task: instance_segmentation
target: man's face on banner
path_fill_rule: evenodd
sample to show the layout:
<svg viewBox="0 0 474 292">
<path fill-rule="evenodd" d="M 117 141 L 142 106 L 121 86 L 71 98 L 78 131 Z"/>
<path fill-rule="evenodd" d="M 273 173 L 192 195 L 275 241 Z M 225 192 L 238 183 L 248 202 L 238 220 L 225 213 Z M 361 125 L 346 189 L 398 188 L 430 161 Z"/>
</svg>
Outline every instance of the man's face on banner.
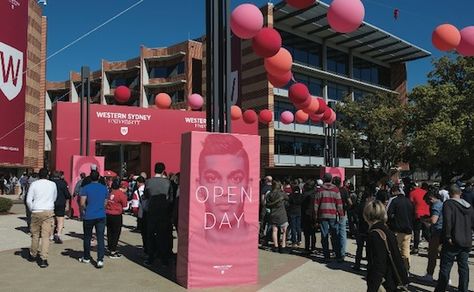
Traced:
<svg viewBox="0 0 474 292">
<path fill-rule="evenodd" d="M 201 162 L 199 181 L 200 185 L 205 187 L 208 191 L 208 197 L 206 201 L 206 211 L 210 212 L 214 214 L 217 222 L 220 222 L 226 213 L 230 220 L 233 221 L 234 215 L 239 216 L 243 211 L 245 196 L 242 192 L 244 191 L 248 192 L 249 177 L 248 170 L 248 163 L 243 155 L 227 154 L 214 154 L 206 156 Z"/>
</svg>

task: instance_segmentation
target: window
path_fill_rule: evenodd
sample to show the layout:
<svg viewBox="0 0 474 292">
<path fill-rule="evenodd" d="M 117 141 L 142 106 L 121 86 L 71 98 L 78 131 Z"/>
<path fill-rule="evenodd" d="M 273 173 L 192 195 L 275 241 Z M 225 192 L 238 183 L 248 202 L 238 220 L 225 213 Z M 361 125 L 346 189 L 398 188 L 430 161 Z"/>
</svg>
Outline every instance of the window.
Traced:
<svg viewBox="0 0 474 292">
<path fill-rule="evenodd" d="M 275 121 L 279 121 L 281 113 L 285 111 L 290 111 L 294 114 L 296 110 L 294 106 L 290 103 L 289 102 L 275 101 L 274 106 L 274 111 Z"/>
<path fill-rule="evenodd" d="M 349 90 L 348 87 L 340 84 L 329 82 L 328 83 L 328 98 L 337 101 L 341 101 L 349 94 Z"/>
<path fill-rule="evenodd" d="M 322 96 L 323 83 L 321 79 L 319 79 L 307 76 L 302 74 L 296 73 L 294 73 L 294 77 L 297 82 L 303 83 L 307 86 L 309 90 L 311 95 L 316 96 Z"/>
<path fill-rule="evenodd" d="M 295 63 L 297 63 L 317 68 L 322 68 L 322 45 L 286 32 L 280 31 L 282 37 L 283 43 L 283 47 L 287 49 L 292 55 Z"/>
<path fill-rule="evenodd" d="M 348 58 L 349 58 L 348 54 L 345 53 L 329 47 L 327 49 L 327 70 L 341 75 L 348 75 Z"/>
<path fill-rule="evenodd" d="M 184 90 L 179 90 L 170 94 L 171 98 L 173 103 L 184 102 L 185 98 L 184 97 Z"/>
<path fill-rule="evenodd" d="M 390 69 L 386 68 L 362 59 L 355 57 L 353 59 L 353 75 L 354 79 L 360 80 L 366 82 L 383 86 L 390 87 Z"/>
<path fill-rule="evenodd" d="M 366 96 L 371 94 L 372 93 L 368 92 L 358 89 L 354 89 L 354 101 L 358 101 L 362 100 L 362 98 Z"/>
<path fill-rule="evenodd" d="M 150 78 L 165 78 L 172 77 L 177 75 L 184 74 L 185 70 L 185 63 L 183 60 L 182 62 L 166 67 L 165 66 L 157 67 L 153 67 L 149 72 Z"/>
<path fill-rule="evenodd" d="M 324 138 L 320 137 L 311 138 L 307 137 L 293 136 L 279 134 L 275 134 L 275 154 L 280 155 L 286 155 L 309 156 L 316 156 L 320 157 L 324 156 L 324 147 L 325 143 Z"/>
</svg>

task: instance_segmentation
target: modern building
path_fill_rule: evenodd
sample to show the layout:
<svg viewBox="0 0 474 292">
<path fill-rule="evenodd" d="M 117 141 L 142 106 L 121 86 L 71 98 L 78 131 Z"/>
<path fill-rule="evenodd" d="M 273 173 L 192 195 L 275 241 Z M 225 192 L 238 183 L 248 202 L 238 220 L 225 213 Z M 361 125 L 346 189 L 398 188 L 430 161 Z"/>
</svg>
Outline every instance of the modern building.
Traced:
<svg viewBox="0 0 474 292">
<path fill-rule="evenodd" d="M 327 17 L 328 5 L 319 1 L 305 9 L 297 10 L 287 5 L 284 0 L 274 5 L 270 4 L 262 8 L 267 25 L 280 31 L 283 41 L 283 46 L 292 53 L 294 61 L 292 71 L 296 80 L 307 85 L 312 95 L 322 97 L 327 101 L 339 102 L 349 95 L 355 101 L 366 94 L 381 92 L 390 94 L 402 101 L 406 98 L 407 62 L 429 56 L 428 52 L 373 25 L 364 22 L 357 31 L 347 34 L 343 34 L 333 31 L 328 24 Z M 243 108 L 273 109 L 276 121 L 267 126 L 260 125 L 260 134 L 262 138 L 262 155 L 261 159 L 265 173 L 279 176 L 294 174 L 313 176 L 319 174 L 319 166 L 324 165 L 324 155 L 325 143 L 323 126 L 309 121 L 305 124 L 284 125 L 278 121 L 281 112 L 287 110 L 296 111 L 288 99 L 288 92 L 286 88 L 275 88 L 268 82 L 262 59 L 255 55 L 252 50 L 251 41 L 242 41 L 241 46 L 241 74 L 240 79 Z M 346 177 L 352 177 L 362 166 L 362 161 L 349 149 L 338 148 L 339 166 L 346 168 Z"/>
<path fill-rule="evenodd" d="M 17 163 L 10 163 L 0 160 L 0 174 L 16 174 L 27 169 L 32 169 L 37 170 L 43 166 L 44 144 L 45 95 L 46 83 L 45 73 L 46 67 L 46 41 L 47 19 L 43 15 L 42 7 L 34 0 L 26 1 L 3 1 L 1 9 L 1 17 L 8 18 L 4 14 L 12 13 L 25 8 L 23 5 L 27 5 L 28 15 L 27 20 L 27 42 L 26 53 L 23 60 L 26 64 L 26 84 L 22 83 L 25 88 L 25 95 L 17 98 L 24 98 L 24 107 L 11 109 L 17 111 L 24 111 L 24 120 L 8 129 L 3 129 L 7 134 L 0 136 L 0 145 L 4 146 L 4 138 L 10 138 L 10 135 L 19 137 L 22 141 L 23 149 L 23 157 L 18 160 Z M 8 69 L 3 76 L 8 78 L 10 67 Z M 7 27 L 15 26 L 15 22 L 10 22 Z M 5 62 L 2 66 L 2 70 L 6 70 L 7 66 Z M 2 42 L 2 50 L 4 40 L 0 38 Z M 4 56 L 2 51 L 2 64 Z M 14 33 L 20 34 L 20 31 Z M 8 118 L 3 115 L 2 118 Z"/>
<path fill-rule="evenodd" d="M 131 97 L 127 105 L 142 108 L 154 107 L 154 99 L 157 93 L 166 92 L 172 97 L 172 109 L 186 109 L 185 97 L 192 93 L 201 93 L 202 87 L 202 43 L 197 41 L 187 41 L 176 45 L 165 48 L 147 48 L 142 46 L 138 57 L 125 61 L 110 62 L 102 59 L 100 69 L 91 73 L 91 104 L 115 105 L 114 91 L 118 86 L 125 85 L 131 89 Z M 57 102 L 79 102 L 81 94 L 81 73 L 71 71 L 69 80 L 62 82 L 47 82 L 46 89 L 45 144 L 45 152 L 51 162 L 51 153 L 53 134 L 53 104 Z M 114 149 L 104 149 L 104 154 Z M 110 145 L 110 148 L 115 148 L 119 145 Z"/>
<path fill-rule="evenodd" d="M 322 97 L 327 101 L 338 102 L 349 96 L 355 101 L 366 94 L 381 92 L 390 94 L 402 101 L 406 98 L 407 62 L 429 56 L 430 53 L 371 24 L 363 23 L 357 31 L 347 34 L 336 33 L 329 26 L 327 20 L 328 5 L 319 1 L 307 9 L 295 10 L 283 1 L 277 4 L 268 4 L 262 8 L 266 24 L 279 30 L 283 39 L 283 44 L 292 54 L 294 59 L 293 70 L 295 80 L 306 83 L 312 95 Z M 280 176 L 291 175 L 315 176 L 319 174 L 319 167 L 324 165 L 325 142 L 323 125 L 311 123 L 285 125 L 279 122 L 280 112 L 287 110 L 296 111 L 288 100 L 288 88 L 275 88 L 268 82 L 262 59 L 254 54 L 249 40 L 232 42 L 232 68 L 238 90 L 236 99 L 243 109 L 252 108 L 258 110 L 266 108 L 274 111 L 275 121 L 267 125 L 259 124 L 259 133 L 262 139 L 261 160 L 263 173 Z M 142 46 L 139 56 L 128 61 L 114 62 L 102 61 L 100 70 L 92 73 L 91 102 L 106 105 L 114 105 L 113 92 L 118 85 L 125 85 L 132 89 L 132 97 L 128 105 L 138 107 L 153 107 L 154 96 L 160 92 L 168 92 L 173 98 L 173 108 L 185 109 L 185 97 L 192 93 L 205 93 L 205 44 L 197 40 L 185 42 L 168 48 L 149 49 Z M 47 82 L 46 103 L 46 152 L 50 150 L 51 133 L 52 103 L 59 101 L 78 102 L 80 94 L 80 74 L 72 72 L 67 82 Z M 352 150 L 339 148 L 338 166 L 346 168 L 346 177 L 352 177 L 362 166 L 362 162 Z"/>
</svg>

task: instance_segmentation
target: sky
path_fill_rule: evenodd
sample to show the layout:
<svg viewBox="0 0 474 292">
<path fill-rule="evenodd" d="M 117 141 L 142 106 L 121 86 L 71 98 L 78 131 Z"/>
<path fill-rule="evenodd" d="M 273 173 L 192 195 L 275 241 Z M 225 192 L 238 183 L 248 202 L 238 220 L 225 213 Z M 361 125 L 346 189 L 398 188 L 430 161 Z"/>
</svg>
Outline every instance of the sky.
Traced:
<svg viewBox="0 0 474 292">
<path fill-rule="evenodd" d="M 93 71 L 99 69 L 101 60 L 116 61 L 138 57 L 140 45 L 148 47 L 163 47 L 201 36 L 205 33 L 205 0 L 85 0 L 81 1 L 61 0 L 49 0 L 43 14 L 48 18 L 47 57 L 47 80 L 52 81 L 63 81 L 68 79 L 70 70 L 79 72 L 82 65 L 89 65 Z M 431 0 L 362 0 L 365 7 L 365 21 L 399 37 L 432 53 L 434 58 L 444 55 L 431 45 L 431 33 L 438 24 L 451 23 L 460 29 L 474 24 L 472 14 L 474 7 L 474 0 L 455 0 L 451 1 Z M 432 57 L 409 62 L 408 67 L 408 89 L 426 83 L 426 75 L 431 69 Z M 259 6 L 266 4 L 268 0 L 230 0 L 232 7 L 249 2 Z M 100 25 L 135 4 L 137 5 L 104 25 Z M 398 20 L 393 19 L 393 9 L 399 9 L 400 15 Z M 92 32 L 79 40 L 77 39 L 92 30 Z M 323 1 L 330 4 L 330 0 Z M 280 1 L 274 0 L 273 4 Z"/>
</svg>

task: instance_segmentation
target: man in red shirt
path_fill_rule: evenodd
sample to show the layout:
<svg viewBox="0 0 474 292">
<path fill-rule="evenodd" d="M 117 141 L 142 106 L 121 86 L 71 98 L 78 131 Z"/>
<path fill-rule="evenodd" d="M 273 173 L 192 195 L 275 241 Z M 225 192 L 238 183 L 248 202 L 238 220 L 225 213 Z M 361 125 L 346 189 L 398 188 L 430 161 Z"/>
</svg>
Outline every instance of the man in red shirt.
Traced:
<svg viewBox="0 0 474 292">
<path fill-rule="evenodd" d="M 410 201 L 413 203 L 415 214 L 415 218 L 413 226 L 414 226 L 413 230 L 414 234 L 414 244 L 412 249 L 411 254 L 418 254 L 418 250 L 420 241 L 420 231 L 423 231 L 423 235 L 425 238 L 429 238 L 429 232 L 425 225 L 422 222 L 423 219 L 430 216 L 430 209 L 428 204 L 423 199 L 429 187 L 429 185 L 424 181 L 421 188 L 419 187 L 414 188 L 410 193 L 409 196 Z"/>
</svg>

